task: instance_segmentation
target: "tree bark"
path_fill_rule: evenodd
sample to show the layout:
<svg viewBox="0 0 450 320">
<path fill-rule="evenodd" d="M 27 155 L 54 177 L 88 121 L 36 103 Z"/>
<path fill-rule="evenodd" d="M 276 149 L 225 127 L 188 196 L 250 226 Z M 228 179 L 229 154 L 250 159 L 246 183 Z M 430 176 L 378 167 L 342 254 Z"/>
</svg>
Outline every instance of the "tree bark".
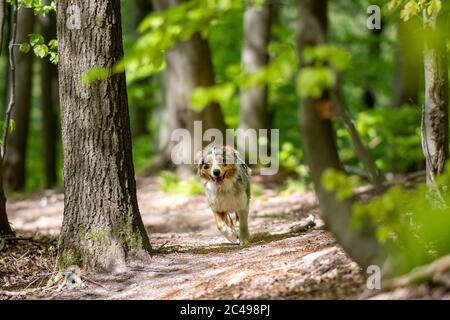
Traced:
<svg viewBox="0 0 450 320">
<path fill-rule="evenodd" d="M 7 138 L 8 138 L 8 125 L 3 127 L 0 156 L 0 236 L 8 236 L 15 235 L 9 223 L 6 210 L 6 199 L 4 187 L 3 170 L 4 170 L 3 165 L 5 155 Z M 18 16 L 17 9 L 17 1 L 12 3 L 12 8 L 10 18 L 11 23 L 9 29 L 8 38 L 10 38 L 8 49 L 8 65 L 7 73 L 11 81 L 15 82 L 15 74 L 16 70 L 15 65 L 15 57 L 13 53 L 14 48 L 13 46 L 16 41 L 17 31 L 17 20 Z M 15 101 L 15 87 L 13 84 L 10 88 L 8 103 L 7 101 L 5 109 L 4 123 L 9 124 L 11 115 L 12 108 L 14 107 Z"/>
<path fill-rule="evenodd" d="M 419 88 L 422 77 L 422 52 L 421 48 L 422 38 L 418 37 L 415 41 L 411 41 L 411 35 L 420 33 L 420 26 L 418 20 L 414 18 L 406 22 L 400 20 L 397 25 L 398 42 L 396 53 L 396 61 L 394 83 L 393 107 L 399 107 L 412 104 L 418 105 L 418 100 Z"/>
<path fill-rule="evenodd" d="M 201 121 L 203 131 L 211 128 L 218 129 L 224 136 L 226 128 L 223 115 L 219 104 L 215 103 L 211 103 L 204 108 L 201 112 L 196 112 L 191 109 L 190 102 L 193 91 L 198 87 L 209 87 L 215 85 L 214 73 L 210 49 L 208 41 L 202 38 L 198 32 L 189 40 L 179 42 L 167 52 L 166 57 L 165 85 L 166 91 L 167 122 L 165 131 L 168 133 L 168 140 L 163 143 L 162 157 L 165 160 L 160 162 L 170 163 L 172 151 L 177 142 L 171 141 L 170 137 L 173 131 L 177 129 L 188 129 L 192 136 L 196 140 L 193 133 L 194 121 Z M 160 11 L 168 9 L 183 2 L 183 0 L 173 0 L 167 1 L 155 0 L 154 5 L 155 9 Z M 183 174 L 190 174 L 192 171 L 192 165 L 181 165 L 176 169 Z M 195 141 L 190 141 L 189 143 L 192 147 Z M 191 149 L 192 154 L 196 151 Z M 189 150 L 187 146 L 184 150 Z"/>
<path fill-rule="evenodd" d="M 300 100 L 300 111 L 299 115 L 307 165 L 308 164 L 316 193 L 319 200 L 321 214 L 328 228 L 335 236 L 338 241 L 348 253 L 360 266 L 365 267 L 375 262 L 379 262 L 380 249 L 370 230 L 352 229 L 350 223 L 352 204 L 351 200 L 338 201 L 334 192 L 329 192 L 324 189 L 321 182 L 322 174 L 328 169 L 343 170 L 338 154 L 333 127 L 330 119 L 324 118 L 318 110 L 323 103 L 328 103 L 329 92 L 325 92 L 321 99 L 305 98 Z M 298 43 L 300 61 L 304 61 L 302 58 L 305 47 L 325 44 L 327 40 L 327 0 L 299 0 L 300 16 L 300 32 Z M 300 68 L 308 66 L 302 62 Z"/>
<path fill-rule="evenodd" d="M 57 146 L 59 141 L 58 136 L 58 115 L 57 110 L 59 102 L 58 93 L 58 75 L 57 66 L 50 62 L 48 58 L 44 58 L 41 62 L 41 100 L 42 104 L 43 138 L 44 163 L 45 181 L 45 187 L 49 189 L 55 185 L 58 179 L 57 174 Z M 51 11 L 48 15 L 40 17 L 41 34 L 47 42 L 52 39 L 56 39 L 56 14 Z"/>
<path fill-rule="evenodd" d="M 424 12 L 425 45 L 424 56 L 425 80 L 425 101 L 423 113 L 423 147 L 426 160 L 427 182 L 430 186 L 434 184 L 434 177 L 439 174 L 443 173 L 446 162 L 449 156 L 449 109 L 449 95 L 448 66 L 446 44 L 448 25 L 446 18 L 446 11 L 438 14 L 435 11 L 431 17 L 427 17 L 427 13 Z"/>
<path fill-rule="evenodd" d="M 79 2 L 81 25 L 79 29 L 67 27 L 67 8 L 73 3 L 69 0 L 58 0 L 57 5 L 57 31 L 59 59 L 59 77 L 64 158 L 64 184 L 65 188 L 64 217 L 59 243 L 58 264 L 61 269 L 72 264 L 82 264 L 85 268 L 118 271 L 124 270 L 128 260 L 139 254 L 144 256 L 151 249 L 148 237 L 140 215 L 136 195 L 136 187 L 131 148 L 131 137 L 128 108 L 125 74 L 114 74 L 105 81 L 97 81 L 90 84 L 82 84 L 81 80 L 84 73 L 92 67 L 102 67 L 111 68 L 123 55 L 120 7 L 120 0 L 100 0 L 93 2 Z"/>
<path fill-rule="evenodd" d="M 380 60 L 381 52 L 382 36 L 384 25 L 379 29 L 368 30 L 370 33 L 368 41 L 369 46 L 368 51 L 370 59 L 376 60 Z M 377 100 L 376 92 L 373 88 L 373 83 L 376 79 L 375 80 L 375 76 L 371 75 L 365 81 L 364 86 L 363 101 L 367 108 L 372 109 L 376 106 Z"/>
<path fill-rule="evenodd" d="M 9 236 L 14 234 L 9 223 L 6 210 L 6 199 L 4 190 L 3 185 L 3 178 L 2 180 L 3 171 L 1 167 L 0 169 L 0 221 L 0 236 Z"/>
<path fill-rule="evenodd" d="M 8 188 L 16 191 L 24 188 L 26 181 L 26 156 L 30 119 L 32 80 L 32 70 L 33 52 L 25 53 L 19 52 L 19 46 L 15 46 L 14 51 L 16 66 L 16 77 L 15 81 L 16 91 L 16 99 L 15 106 L 12 111 L 12 118 L 16 125 L 15 129 L 11 134 L 7 143 L 7 151 L 4 161 L 4 179 Z M 34 15 L 32 10 L 22 7 L 18 11 L 17 34 L 16 43 L 24 43 L 28 38 L 28 34 L 33 33 L 34 25 Z"/>
<path fill-rule="evenodd" d="M 270 39 L 271 19 L 271 5 L 269 0 L 262 5 L 248 5 L 245 11 L 244 18 L 244 41 L 241 59 L 244 71 L 248 73 L 252 73 L 266 66 L 269 60 L 267 48 Z M 266 85 L 258 87 L 254 87 L 242 90 L 241 95 L 241 99 L 240 120 L 239 127 L 243 129 L 266 129 L 270 127 L 271 120 L 269 116 L 268 107 L 268 87 Z"/>
</svg>

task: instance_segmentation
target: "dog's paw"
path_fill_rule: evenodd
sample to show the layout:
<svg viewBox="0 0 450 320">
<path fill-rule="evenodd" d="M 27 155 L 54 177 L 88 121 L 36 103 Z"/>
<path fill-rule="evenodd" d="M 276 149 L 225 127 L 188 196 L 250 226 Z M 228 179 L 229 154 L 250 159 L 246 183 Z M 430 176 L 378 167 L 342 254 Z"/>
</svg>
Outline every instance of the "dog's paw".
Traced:
<svg viewBox="0 0 450 320">
<path fill-rule="evenodd" d="M 247 238 L 240 238 L 239 240 L 239 244 L 241 245 L 245 245 L 249 243 L 249 239 Z"/>
<path fill-rule="evenodd" d="M 223 229 L 223 233 L 228 240 L 233 243 L 239 243 L 239 237 L 236 231 L 233 229 L 229 227 L 226 227 L 224 231 Z"/>
</svg>

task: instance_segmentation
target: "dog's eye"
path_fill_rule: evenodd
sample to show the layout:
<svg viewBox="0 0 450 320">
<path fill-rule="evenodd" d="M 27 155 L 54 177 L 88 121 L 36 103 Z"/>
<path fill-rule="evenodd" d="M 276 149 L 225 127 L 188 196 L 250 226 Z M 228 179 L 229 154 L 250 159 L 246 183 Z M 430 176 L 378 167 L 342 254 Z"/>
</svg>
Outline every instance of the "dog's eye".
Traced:
<svg viewBox="0 0 450 320">
<path fill-rule="evenodd" d="M 209 164 L 205 163 L 204 165 L 203 163 L 203 168 L 206 169 L 210 168 L 209 167 Z"/>
</svg>

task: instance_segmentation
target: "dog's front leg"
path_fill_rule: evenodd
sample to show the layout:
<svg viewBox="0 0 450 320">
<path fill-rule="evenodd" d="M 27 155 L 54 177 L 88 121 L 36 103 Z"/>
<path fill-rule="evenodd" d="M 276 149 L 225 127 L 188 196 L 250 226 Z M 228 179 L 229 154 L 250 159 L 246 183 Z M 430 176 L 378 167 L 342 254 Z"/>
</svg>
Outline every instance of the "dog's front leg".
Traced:
<svg viewBox="0 0 450 320">
<path fill-rule="evenodd" d="M 248 219 L 249 207 L 247 206 L 246 208 L 237 212 L 239 223 L 239 240 L 241 245 L 244 245 L 249 243 L 250 233 L 249 235 L 248 224 Z"/>
<path fill-rule="evenodd" d="M 231 242 L 236 243 L 238 239 L 238 235 L 234 229 L 230 227 L 227 223 L 228 215 L 228 213 L 220 212 L 214 212 L 216 223 L 217 229 Z"/>
</svg>

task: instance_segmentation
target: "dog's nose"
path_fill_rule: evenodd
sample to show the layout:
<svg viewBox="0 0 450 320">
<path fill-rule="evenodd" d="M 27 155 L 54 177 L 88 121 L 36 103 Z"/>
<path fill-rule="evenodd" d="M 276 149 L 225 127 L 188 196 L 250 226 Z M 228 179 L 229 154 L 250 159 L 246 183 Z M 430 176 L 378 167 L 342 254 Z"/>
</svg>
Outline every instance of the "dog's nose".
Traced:
<svg viewBox="0 0 450 320">
<path fill-rule="evenodd" d="M 221 173 L 219 169 L 214 169 L 213 171 L 213 175 L 217 177 L 220 176 L 220 172 Z"/>
</svg>

